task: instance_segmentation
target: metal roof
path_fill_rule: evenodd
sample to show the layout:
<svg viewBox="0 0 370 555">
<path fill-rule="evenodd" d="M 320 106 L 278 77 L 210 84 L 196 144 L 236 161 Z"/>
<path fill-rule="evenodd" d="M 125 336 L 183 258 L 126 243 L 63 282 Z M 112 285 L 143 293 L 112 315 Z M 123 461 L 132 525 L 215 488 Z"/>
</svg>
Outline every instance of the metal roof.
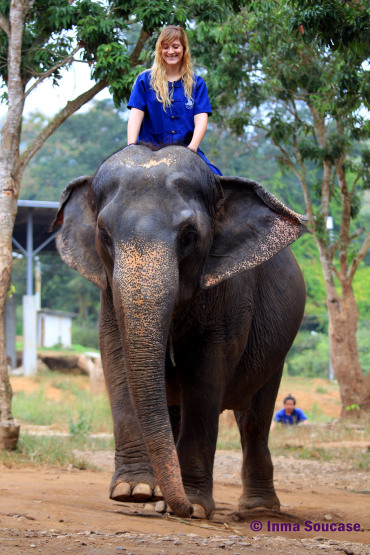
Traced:
<svg viewBox="0 0 370 555">
<path fill-rule="evenodd" d="M 59 202 L 51 201 L 25 200 L 18 200 L 18 210 L 14 225 L 13 238 L 23 249 L 27 250 L 27 230 L 29 225 L 30 217 L 32 222 L 33 238 L 33 251 L 37 250 L 42 245 L 52 237 L 53 233 L 50 229 L 56 215 L 57 210 L 59 206 Z M 45 252 L 56 252 L 55 240 L 52 240 L 41 249 Z M 13 244 L 13 251 L 21 252 L 17 244 Z"/>
</svg>

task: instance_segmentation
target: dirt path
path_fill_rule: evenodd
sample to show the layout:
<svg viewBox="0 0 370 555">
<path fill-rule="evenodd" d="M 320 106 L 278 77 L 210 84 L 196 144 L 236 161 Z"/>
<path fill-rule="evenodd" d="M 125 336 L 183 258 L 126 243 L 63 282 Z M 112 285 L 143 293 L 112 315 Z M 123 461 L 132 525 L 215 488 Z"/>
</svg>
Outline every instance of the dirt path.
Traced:
<svg viewBox="0 0 370 555">
<path fill-rule="evenodd" d="M 0 468 L 0 555 L 32 553 L 39 552 L 47 555 L 63 553 L 91 554 L 178 555 L 229 553 L 234 555 L 251 552 L 270 553 L 334 553 L 361 554 L 370 553 L 369 477 L 367 473 L 346 468 L 339 464 L 325 463 L 282 457 L 274 458 L 276 484 L 283 511 L 282 515 L 254 513 L 242 522 L 235 515 L 241 488 L 239 476 L 241 455 L 238 451 L 218 451 L 215 465 L 215 487 L 216 513 L 213 521 L 192 521 L 191 525 L 178 519 L 168 519 L 141 504 L 120 504 L 109 500 L 107 494 L 113 462 L 112 452 L 87 454 L 93 462 L 105 470 L 98 472 L 44 468 Z M 326 531 L 325 527 L 336 527 L 337 523 L 359 525 L 360 531 Z M 315 524 L 316 530 L 306 530 Z"/>
</svg>

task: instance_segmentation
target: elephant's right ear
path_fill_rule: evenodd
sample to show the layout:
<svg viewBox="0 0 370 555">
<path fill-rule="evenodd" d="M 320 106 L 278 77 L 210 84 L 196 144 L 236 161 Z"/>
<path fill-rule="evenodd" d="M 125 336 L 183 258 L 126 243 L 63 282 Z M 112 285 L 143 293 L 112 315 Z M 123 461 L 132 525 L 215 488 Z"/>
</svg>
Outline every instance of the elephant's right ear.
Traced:
<svg viewBox="0 0 370 555">
<path fill-rule="evenodd" d="M 60 256 L 67 265 L 76 270 L 85 278 L 93 283 L 103 290 L 107 288 L 107 277 L 104 267 L 96 250 L 95 243 L 95 232 L 96 220 L 92 210 L 88 202 L 88 194 L 92 178 L 89 176 L 84 176 L 76 179 L 69 183 L 61 195 L 60 204 L 52 229 L 62 226 L 56 237 L 56 243 Z"/>
</svg>

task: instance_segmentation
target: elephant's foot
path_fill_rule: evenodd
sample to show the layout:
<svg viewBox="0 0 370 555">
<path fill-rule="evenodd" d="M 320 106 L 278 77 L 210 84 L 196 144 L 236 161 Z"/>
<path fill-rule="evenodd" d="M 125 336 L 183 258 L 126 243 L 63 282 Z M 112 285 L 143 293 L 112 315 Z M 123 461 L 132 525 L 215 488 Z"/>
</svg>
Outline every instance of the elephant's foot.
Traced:
<svg viewBox="0 0 370 555">
<path fill-rule="evenodd" d="M 206 509 L 201 505 L 194 502 L 193 507 L 194 510 L 191 516 L 191 518 L 202 519 L 207 519 Z M 161 513 L 167 513 L 165 512 L 172 514 L 174 513 L 170 506 L 163 500 L 161 500 L 156 503 L 155 507 L 155 511 Z M 213 512 L 210 517 L 208 518 L 212 518 L 213 514 Z"/>
<path fill-rule="evenodd" d="M 143 469 L 136 473 L 120 467 L 114 474 L 111 482 L 110 491 L 110 498 L 116 501 L 125 502 L 139 502 L 156 501 L 164 498 L 155 478 L 153 474 Z"/>
<path fill-rule="evenodd" d="M 280 511 L 280 503 L 278 498 L 275 493 L 269 493 L 265 495 L 261 494 L 259 495 L 241 496 L 239 500 L 239 511 L 241 512 L 249 510 L 258 508 L 269 509 L 277 511 Z"/>
<path fill-rule="evenodd" d="M 150 484 L 141 482 L 133 486 L 128 482 L 122 481 L 115 484 L 110 494 L 110 498 L 113 500 L 123 502 L 137 502 L 156 501 L 164 498 L 158 485 L 153 488 Z"/>
<path fill-rule="evenodd" d="M 208 495 L 204 494 L 197 490 L 197 492 L 191 491 L 185 485 L 185 490 L 188 500 L 192 504 L 193 508 L 193 512 L 190 518 L 201 519 L 212 519 L 215 509 L 215 504 L 212 495 Z M 160 500 L 155 507 L 156 512 L 169 513 L 173 513 L 172 509 L 164 500 Z"/>
</svg>

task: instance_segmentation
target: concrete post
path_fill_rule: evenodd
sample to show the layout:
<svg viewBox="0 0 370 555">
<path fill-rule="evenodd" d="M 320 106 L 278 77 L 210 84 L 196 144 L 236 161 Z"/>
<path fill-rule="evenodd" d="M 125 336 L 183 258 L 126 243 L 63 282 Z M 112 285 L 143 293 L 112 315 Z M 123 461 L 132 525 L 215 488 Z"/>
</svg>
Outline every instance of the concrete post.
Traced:
<svg viewBox="0 0 370 555">
<path fill-rule="evenodd" d="M 6 354 L 11 368 L 15 369 L 17 365 L 16 354 L 16 297 L 14 293 L 12 296 L 8 296 L 6 301 L 4 314 L 5 326 L 5 336 Z"/>
<path fill-rule="evenodd" d="M 25 376 L 34 375 L 37 373 L 37 325 L 35 295 L 25 295 L 23 298 L 23 340 L 24 344 L 23 349 L 23 368 Z"/>
</svg>

